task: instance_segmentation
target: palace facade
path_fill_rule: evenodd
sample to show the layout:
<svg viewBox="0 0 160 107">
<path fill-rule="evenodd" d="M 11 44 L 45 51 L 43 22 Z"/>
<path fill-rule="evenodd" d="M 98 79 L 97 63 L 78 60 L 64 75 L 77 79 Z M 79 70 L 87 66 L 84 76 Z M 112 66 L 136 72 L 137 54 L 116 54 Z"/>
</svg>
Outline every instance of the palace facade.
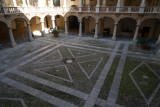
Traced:
<svg viewBox="0 0 160 107">
<path fill-rule="evenodd" d="M 40 35 L 45 36 L 45 34 L 49 33 L 49 30 L 56 27 L 58 29 L 66 35 L 71 34 L 77 34 L 77 36 L 84 36 L 88 35 L 95 38 L 104 37 L 110 37 L 114 40 L 121 38 L 125 38 L 130 39 L 134 44 L 138 38 L 145 37 L 151 38 L 158 46 L 160 43 L 160 0 L 0 0 L 0 44 L 6 43 L 10 42 L 13 47 L 17 45 L 21 41 L 25 39 L 32 41 L 33 40 L 32 33 L 35 35 Z"/>
</svg>

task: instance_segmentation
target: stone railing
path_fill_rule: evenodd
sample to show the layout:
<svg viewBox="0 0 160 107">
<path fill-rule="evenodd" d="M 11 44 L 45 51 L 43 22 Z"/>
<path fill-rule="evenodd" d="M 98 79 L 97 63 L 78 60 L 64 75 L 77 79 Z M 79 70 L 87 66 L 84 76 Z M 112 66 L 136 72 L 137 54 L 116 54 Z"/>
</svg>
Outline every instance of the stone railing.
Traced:
<svg viewBox="0 0 160 107">
<path fill-rule="evenodd" d="M 23 13 L 34 13 L 49 12 L 57 11 L 64 12 L 79 12 L 79 8 L 77 7 L 64 7 L 66 8 L 60 7 L 4 7 L 0 9 L 0 13 L 2 14 L 3 13 L 8 14 Z M 141 8 L 140 7 L 130 6 L 126 6 L 117 8 L 116 6 L 109 6 L 107 7 L 100 7 L 100 12 L 113 13 L 139 13 Z M 160 13 L 160 7 L 147 7 L 143 9 L 145 11 L 142 13 Z M 96 11 L 96 7 L 82 7 L 82 12 L 94 12 Z"/>
</svg>

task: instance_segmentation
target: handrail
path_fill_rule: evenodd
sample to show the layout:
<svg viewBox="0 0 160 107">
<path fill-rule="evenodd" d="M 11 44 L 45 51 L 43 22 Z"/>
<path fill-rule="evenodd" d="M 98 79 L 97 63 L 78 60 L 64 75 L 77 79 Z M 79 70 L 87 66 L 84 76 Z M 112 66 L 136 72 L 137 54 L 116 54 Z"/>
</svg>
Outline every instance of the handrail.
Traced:
<svg viewBox="0 0 160 107">
<path fill-rule="evenodd" d="M 54 11 L 69 12 L 79 12 L 79 7 L 3 7 L 0 9 L 0 13 L 10 14 L 21 13 L 25 13 L 40 12 L 50 12 Z M 109 6 L 105 7 L 100 7 L 99 9 L 100 11 L 98 12 L 114 13 L 139 13 L 139 12 L 141 8 L 142 7 L 134 6 L 126 6 L 120 7 L 112 6 Z M 143 14 L 144 13 L 160 13 L 160 7 L 146 7 L 145 6 Z M 86 6 L 82 7 L 82 12 L 96 12 L 96 7 L 91 7 Z"/>
</svg>

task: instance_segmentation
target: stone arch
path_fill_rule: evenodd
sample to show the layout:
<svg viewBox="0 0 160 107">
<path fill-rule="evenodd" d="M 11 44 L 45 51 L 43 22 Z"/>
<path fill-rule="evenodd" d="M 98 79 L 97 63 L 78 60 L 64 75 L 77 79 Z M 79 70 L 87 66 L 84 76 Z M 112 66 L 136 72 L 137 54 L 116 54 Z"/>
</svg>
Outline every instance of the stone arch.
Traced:
<svg viewBox="0 0 160 107">
<path fill-rule="evenodd" d="M 0 21 L 5 23 L 6 24 L 9 29 L 11 26 L 8 21 L 9 20 L 3 19 L 1 17 Z"/>
<path fill-rule="evenodd" d="M 102 18 L 106 17 L 109 18 L 113 19 L 114 21 L 115 22 L 116 22 L 116 18 L 114 16 L 110 15 L 101 15 L 98 17 L 98 21 Z"/>
<path fill-rule="evenodd" d="M 13 21 L 17 18 L 21 18 L 25 20 L 26 24 L 30 24 L 30 23 L 29 19 L 25 16 L 14 16 L 16 17 L 11 17 L 10 22 L 10 27 L 12 23 L 12 21 Z"/>
<path fill-rule="evenodd" d="M 140 23 L 140 24 L 144 21 L 148 19 L 160 19 L 160 17 L 150 17 L 146 16 L 148 17 L 144 17 L 139 20 L 138 19 L 138 23 Z"/>
<path fill-rule="evenodd" d="M 78 14 L 72 13 L 68 13 L 64 15 L 64 20 L 66 21 L 69 16 L 76 16 L 80 21 L 80 16 L 79 18 Z"/>
<path fill-rule="evenodd" d="M 43 19 L 42 16 L 34 15 L 33 15 L 29 17 L 29 21 L 30 20 L 35 17 L 40 17 L 38 18 Z"/>
<path fill-rule="evenodd" d="M 90 17 L 94 18 L 94 19 L 97 24 L 97 17 L 95 15 L 91 14 L 83 14 L 80 18 L 79 20 L 83 21 L 81 20 L 85 17 L 91 16 Z"/>
<path fill-rule="evenodd" d="M 128 18 L 135 20 L 137 23 L 137 17 L 131 16 L 121 16 L 117 18 L 117 22 L 118 22 L 123 19 Z"/>
<path fill-rule="evenodd" d="M 52 14 L 46 14 L 42 16 L 41 19 L 42 20 L 44 20 L 46 16 L 54 17 L 53 16 Z"/>
</svg>

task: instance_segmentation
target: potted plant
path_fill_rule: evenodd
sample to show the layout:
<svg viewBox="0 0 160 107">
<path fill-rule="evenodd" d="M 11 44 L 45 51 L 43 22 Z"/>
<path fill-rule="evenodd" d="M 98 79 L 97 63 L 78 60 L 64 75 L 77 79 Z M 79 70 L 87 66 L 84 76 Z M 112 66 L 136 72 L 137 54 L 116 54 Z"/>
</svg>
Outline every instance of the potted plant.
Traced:
<svg viewBox="0 0 160 107">
<path fill-rule="evenodd" d="M 54 28 L 52 32 L 54 37 L 58 37 L 59 35 L 59 31 L 58 30 Z"/>
<path fill-rule="evenodd" d="M 137 45 L 141 47 L 139 48 L 145 49 L 149 49 L 151 44 L 151 39 L 147 38 L 141 38 L 137 41 Z"/>
</svg>

